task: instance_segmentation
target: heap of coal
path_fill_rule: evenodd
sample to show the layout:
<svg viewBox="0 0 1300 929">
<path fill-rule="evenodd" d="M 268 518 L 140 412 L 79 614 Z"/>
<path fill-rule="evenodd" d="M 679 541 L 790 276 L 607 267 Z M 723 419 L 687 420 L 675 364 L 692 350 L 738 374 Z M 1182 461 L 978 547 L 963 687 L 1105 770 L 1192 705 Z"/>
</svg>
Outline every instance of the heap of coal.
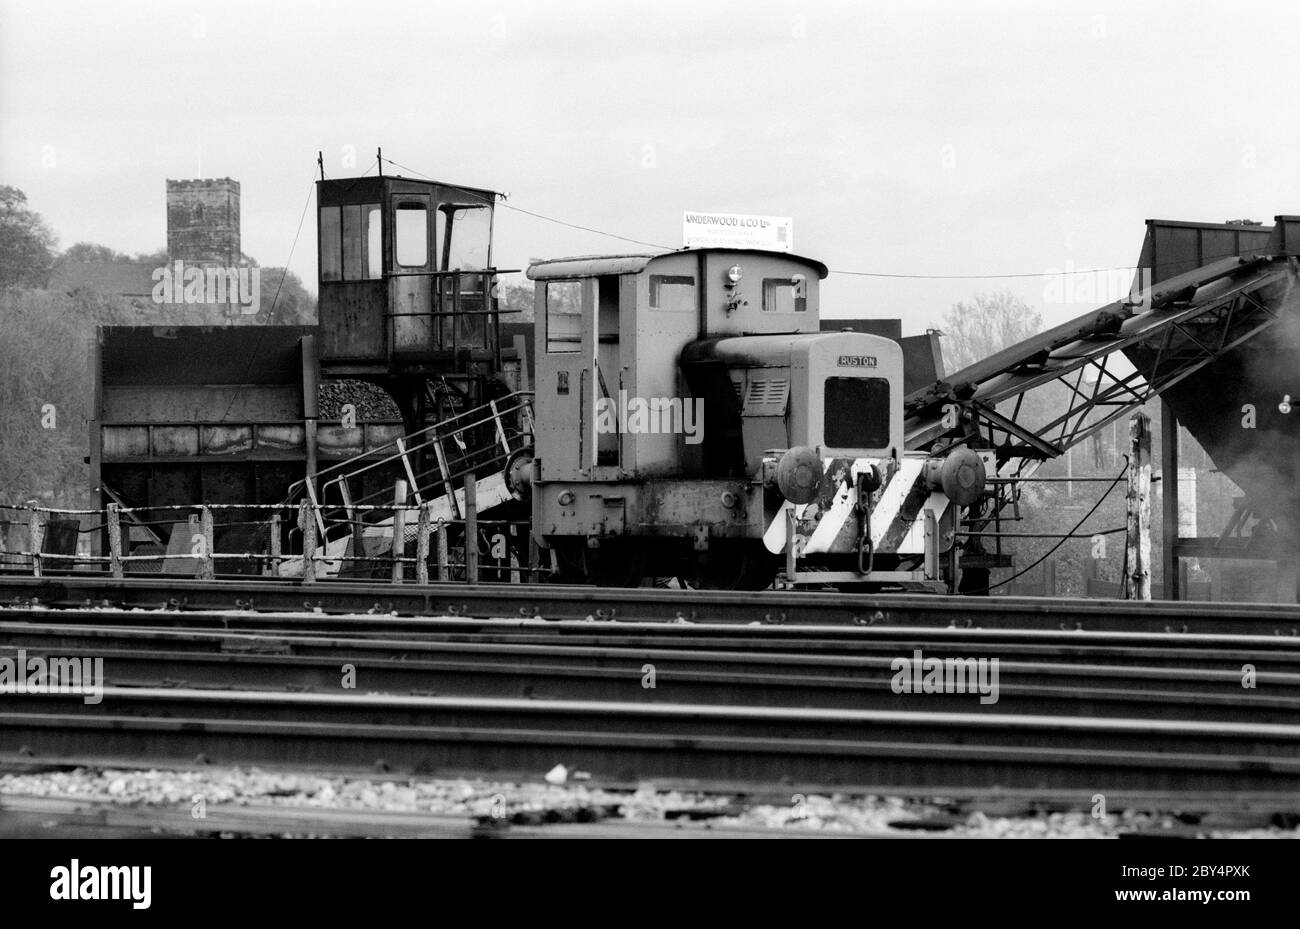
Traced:
<svg viewBox="0 0 1300 929">
<path fill-rule="evenodd" d="M 318 389 L 319 417 L 323 420 L 339 420 L 343 418 L 343 407 L 347 404 L 354 404 L 357 421 L 401 421 L 401 414 L 396 404 L 388 393 L 376 385 L 364 381 L 345 379 L 321 382 Z"/>
</svg>

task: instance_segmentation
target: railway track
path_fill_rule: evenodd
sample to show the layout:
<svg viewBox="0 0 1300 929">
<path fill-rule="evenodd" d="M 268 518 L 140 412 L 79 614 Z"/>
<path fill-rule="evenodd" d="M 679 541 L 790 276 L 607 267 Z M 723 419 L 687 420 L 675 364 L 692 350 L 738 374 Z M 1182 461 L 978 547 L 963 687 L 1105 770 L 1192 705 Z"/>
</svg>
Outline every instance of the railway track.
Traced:
<svg viewBox="0 0 1300 929">
<path fill-rule="evenodd" d="M 954 712 L 984 712 L 990 709 L 971 694 L 896 694 L 891 687 L 894 659 L 918 649 L 933 655 L 999 659 L 998 712 L 1169 719 L 1234 720 L 1246 715 L 1256 722 L 1288 723 L 1300 718 L 1300 649 L 1279 638 L 1263 639 L 1255 651 L 1226 647 L 1233 637 L 1219 637 L 1219 649 L 1080 644 L 1090 633 L 1055 634 L 1073 645 L 1069 650 L 1012 641 L 972 643 L 970 630 L 939 630 L 900 641 L 876 638 L 877 630 L 852 630 L 833 651 L 790 649 L 786 638 L 758 639 L 737 634 L 681 643 L 662 637 L 626 637 L 613 628 L 609 643 L 590 633 L 575 641 L 553 634 L 543 643 L 524 633 L 519 642 L 491 633 L 446 641 L 257 634 L 196 630 L 76 626 L 38 622 L 1 622 L 0 655 L 94 655 L 103 658 L 107 685 L 130 687 L 175 687 L 338 693 L 342 684 L 341 667 L 352 667 L 355 686 L 364 692 L 540 699 L 577 699 L 651 703 L 678 702 L 720 705 L 892 709 L 909 706 Z M 1243 689 L 1241 668 L 1247 658 L 1256 665 L 1255 688 Z"/>
<path fill-rule="evenodd" d="M 171 766 L 201 758 L 216 763 L 319 767 L 371 767 L 418 774 L 533 777 L 559 762 L 605 779 L 679 778 L 686 772 L 703 787 L 715 783 L 784 783 L 798 788 L 871 792 L 893 784 L 914 791 L 949 787 L 1068 788 L 1083 791 L 1132 790 L 1292 791 L 1300 781 L 1300 725 L 1163 720 L 1080 718 L 1032 715 L 619 703 L 592 701 L 285 693 L 106 687 L 101 704 L 86 705 L 79 694 L 0 694 L 0 757 L 64 760 L 81 756 Z"/>
<path fill-rule="evenodd" d="M 0 760 L 32 764 L 103 763 L 178 765 L 194 762 L 532 779 L 558 762 L 607 782 L 663 779 L 707 785 L 783 785 L 783 789 L 883 792 L 1053 789 L 1090 797 L 1094 792 L 1264 792 L 1300 796 L 1300 638 L 1291 634 L 1294 606 L 1197 611 L 1177 625 L 1167 604 L 1052 604 L 1029 600 L 985 601 L 961 623 L 970 600 L 799 594 L 796 601 L 824 600 L 829 620 L 815 624 L 813 612 L 773 623 L 751 617 L 775 606 L 765 597 L 561 587 L 560 607 L 545 615 L 501 613 L 501 588 L 398 589 L 403 602 L 373 599 L 394 589 L 319 585 L 346 595 L 307 613 L 237 596 L 235 608 L 215 604 L 263 585 L 181 584 L 164 609 L 155 583 L 26 579 L 25 594 L 0 612 L 0 654 L 103 656 L 107 685 L 102 703 L 87 706 L 80 695 L 0 693 Z M 896 694 L 891 663 L 920 649 L 931 657 L 997 658 L 1000 667 L 997 704 L 981 704 L 978 693 Z M 591 606 L 620 596 L 628 611 L 595 622 Z M 691 604 L 693 621 L 666 621 L 665 604 Z M 699 604 L 731 611 L 718 622 L 701 622 Z M 343 665 L 351 665 L 355 690 L 342 686 Z M 1241 686 L 1246 664 L 1254 668 L 1254 688 Z M 511 596 L 541 598 L 540 590 L 515 588 Z M 843 621 L 873 607 L 872 620 Z"/>
<path fill-rule="evenodd" d="M 200 581 L 164 577 L 116 579 L 95 576 L 33 577 L 0 576 L 0 603 L 66 608 L 109 606 L 150 609 L 275 611 L 312 614 L 318 628 L 328 628 L 327 614 L 359 612 L 404 617 L 542 618 L 549 620 L 601 620 L 619 622 L 754 623 L 771 625 L 958 626 L 1006 629 L 1073 629 L 1120 632 L 1231 632 L 1241 634 L 1300 636 L 1300 608 L 1294 605 L 1065 600 L 889 594 L 872 595 L 809 591 L 750 593 L 639 588 L 627 589 L 499 584 L 427 586 L 328 582 L 310 584 L 249 580 Z"/>
</svg>

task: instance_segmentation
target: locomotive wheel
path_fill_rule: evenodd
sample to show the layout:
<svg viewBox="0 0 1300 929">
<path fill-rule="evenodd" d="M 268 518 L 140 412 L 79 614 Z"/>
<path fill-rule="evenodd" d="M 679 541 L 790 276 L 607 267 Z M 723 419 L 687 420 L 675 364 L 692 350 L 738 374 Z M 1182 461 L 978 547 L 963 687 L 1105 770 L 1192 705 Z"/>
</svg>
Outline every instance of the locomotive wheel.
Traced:
<svg viewBox="0 0 1300 929">
<path fill-rule="evenodd" d="M 766 589 L 775 581 L 780 562 L 767 552 L 761 543 L 753 540 L 713 542 L 708 552 L 697 554 L 695 585 L 701 589 L 739 590 L 757 591 Z"/>
<path fill-rule="evenodd" d="M 603 587 L 639 587 L 644 579 L 645 558 L 643 553 L 630 543 L 605 541 L 599 548 L 588 548 L 584 541 L 568 541 L 555 545 L 559 573 L 552 578 L 555 583 L 582 584 L 592 584 Z"/>
</svg>

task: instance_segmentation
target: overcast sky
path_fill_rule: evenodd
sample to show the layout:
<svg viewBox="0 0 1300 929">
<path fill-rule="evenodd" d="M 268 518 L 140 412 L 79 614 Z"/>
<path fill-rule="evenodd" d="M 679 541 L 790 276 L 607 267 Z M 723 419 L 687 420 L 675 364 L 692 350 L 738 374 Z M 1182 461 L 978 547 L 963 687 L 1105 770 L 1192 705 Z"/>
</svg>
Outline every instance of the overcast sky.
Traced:
<svg viewBox="0 0 1300 929">
<path fill-rule="evenodd" d="M 391 159 L 441 179 L 506 191 L 520 208 L 666 246 L 680 246 L 683 210 L 720 210 L 794 217 L 795 249 L 842 271 L 945 275 L 1038 273 L 1050 269 L 1133 265 L 1148 217 L 1214 221 L 1300 212 L 1300 105 L 1295 101 L 1300 4 L 1292 2 L 745 2 L 558 2 L 108 3 L 0 0 L 0 181 L 23 189 L 66 246 L 85 240 L 134 253 L 165 245 L 165 178 L 231 176 L 242 184 L 243 250 L 268 266 L 285 264 L 322 150 L 327 174 L 341 176 L 366 170 L 378 145 Z M 902 317 L 908 333 L 934 326 L 952 303 L 982 289 L 1009 286 L 1054 322 L 1091 308 L 1045 301 L 1044 280 L 901 280 L 832 274 L 823 291 L 824 315 Z M 627 250 L 627 244 L 503 210 L 498 219 L 497 265 L 518 268 L 530 258 Z M 309 213 L 290 265 L 315 290 L 315 217 Z"/>
</svg>

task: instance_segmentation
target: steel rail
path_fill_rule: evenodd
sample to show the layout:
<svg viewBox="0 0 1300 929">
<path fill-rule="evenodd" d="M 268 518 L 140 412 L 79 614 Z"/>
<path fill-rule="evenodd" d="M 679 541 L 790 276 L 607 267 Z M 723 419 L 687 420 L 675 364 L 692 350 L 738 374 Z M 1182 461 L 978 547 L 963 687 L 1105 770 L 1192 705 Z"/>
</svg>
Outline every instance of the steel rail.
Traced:
<svg viewBox="0 0 1300 929">
<path fill-rule="evenodd" d="M 973 681 L 965 693 L 897 693 L 889 658 L 811 662 L 805 657 L 765 656 L 756 662 L 744 654 L 683 652 L 619 656 L 599 650 L 566 650 L 557 654 L 497 647 L 479 652 L 427 657 L 368 655 L 360 648 L 324 655 L 123 650 L 101 650 L 106 685 L 121 687 L 183 687 L 215 691 L 270 690 L 332 694 L 345 692 L 341 669 L 346 666 L 357 689 L 368 693 L 443 695 L 551 700 L 576 699 L 652 704 L 686 702 L 700 705 L 932 710 L 968 713 L 1006 712 L 1066 716 L 1092 716 L 1288 723 L 1300 719 L 1300 674 L 1258 674 L 1254 689 L 1243 689 L 1239 672 L 1001 661 L 996 706 L 981 703 Z M 26 655 L 49 657 L 62 652 L 27 648 Z M 0 658 L 12 656 L 17 649 L 0 646 Z M 653 686 L 646 686 L 647 668 L 653 669 Z"/>
<path fill-rule="evenodd" d="M 333 648 L 338 643 L 381 643 L 391 650 L 417 650 L 438 644 L 543 646 L 549 649 L 581 646 L 631 650 L 713 649 L 757 653 L 774 650 L 793 654 L 910 655 L 914 649 L 939 648 L 992 657 L 1036 657 L 1042 660 L 1093 659 L 1113 664 L 1146 664 L 1151 666 L 1237 668 L 1249 662 L 1258 670 L 1300 672 L 1300 639 L 1276 636 L 1174 633 L 1120 633 L 1048 630 L 1000 630 L 942 627 L 844 627 L 651 624 L 526 620 L 404 619 L 390 632 L 383 616 L 328 616 L 329 630 L 281 624 L 302 619 L 297 615 L 212 612 L 84 610 L 56 611 L 0 607 L 0 641 L 61 644 L 69 648 L 93 648 L 108 640 L 153 642 L 153 647 L 219 641 L 226 648 Z"/>
<path fill-rule="evenodd" d="M 246 609 L 315 612 L 320 623 L 326 614 L 342 612 L 487 618 L 593 619 L 626 622 L 755 623 L 781 625 L 884 625 L 989 627 L 1003 629 L 1084 629 L 1092 631 L 1236 632 L 1246 634 L 1300 636 L 1300 607 L 1292 605 L 1070 600 L 1027 598 L 771 591 L 760 594 L 723 591 L 689 591 L 643 588 L 625 589 L 499 584 L 366 585 L 343 582 L 200 581 L 162 577 L 122 579 L 95 577 L 0 577 L 0 603 L 70 607 L 103 605 L 194 610 Z"/>
<path fill-rule="evenodd" d="M 535 776 L 558 762 L 604 777 L 689 777 L 697 781 L 780 783 L 822 789 L 875 789 L 883 785 L 907 785 L 907 790 L 957 783 L 973 787 L 1066 787 L 1093 792 L 1112 790 L 1293 790 L 1300 786 L 1300 726 L 1258 723 L 1078 718 L 1033 715 L 616 703 L 593 701 L 339 695 L 107 688 L 102 703 L 83 706 L 81 695 L 0 694 L 0 757 L 55 760 L 77 754 L 174 764 L 200 758 L 223 763 L 364 767 L 448 775 Z"/>
</svg>

